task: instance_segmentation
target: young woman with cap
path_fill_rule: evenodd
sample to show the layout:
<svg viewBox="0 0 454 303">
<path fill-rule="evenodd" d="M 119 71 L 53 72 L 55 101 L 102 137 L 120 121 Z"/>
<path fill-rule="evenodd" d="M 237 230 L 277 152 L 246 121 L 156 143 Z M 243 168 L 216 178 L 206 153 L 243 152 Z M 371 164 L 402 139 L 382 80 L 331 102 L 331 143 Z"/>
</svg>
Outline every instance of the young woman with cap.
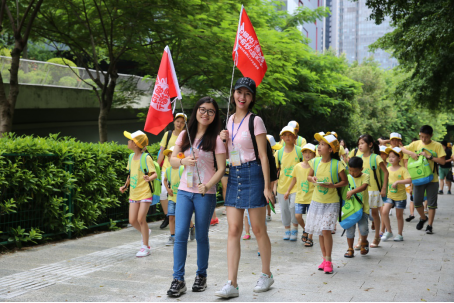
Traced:
<svg viewBox="0 0 454 303">
<path fill-rule="evenodd" d="M 225 205 L 227 209 L 228 231 L 227 251 L 228 267 L 228 281 L 221 290 L 216 292 L 216 296 L 227 298 L 240 296 L 237 281 L 238 269 L 241 250 L 240 245 L 243 226 L 244 210 L 248 209 L 253 231 L 258 243 L 262 264 L 262 272 L 253 291 L 258 292 L 268 291 L 274 282 L 270 269 L 271 251 L 271 244 L 266 229 L 265 219 L 266 215 L 266 207 L 269 201 L 274 204 L 274 198 L 270 182 L 270 169 L 267 154 L 267 146 L 266 129 L 262 119 L 256 116 L 253 122 L 255 139 L 251 137 L 249 129 L 250 112 L 256 101 L 256 84 L 251 78 L 241 78 L 236 82 L 230 102 L 235 104 L 235 112 L 228 121 L 227 130 L 221 131 L 221 139 L 226 140 L 226 147 L 230 163 L 230 168 Z M 256 140 L 258 151 L 258 157 L 256 156 L 253 144 L 254 139 Z"/>
<path fill-rule="evenodd" d="M 165 133 L 160 143 L 160 149 L 157 162 L 160 164 L 162 163 L 161 174 L 161 180 L 164 180 L 165 174 L 166 169 L 171 166 L 169 161 L 169 157 L 164 155 L 164 150 L 169 149 L 174 146 L 177 139 L 179 135 L 184 128 L 187 120 L 187 116 L 182 113 L 176 113 L 174 120 L 174 130 L 172 131 L 170 130 Z M 160 227 L 162 229 L 168 226 L 169 222 L 168 211 L 168 206 L 167 191 L 165 187 L 164 182 L 160 182 L 162 183 L 160 201 L 163 211 L 166 216 Z"/>
<path fill-rule="evenodd" d="M 184 164 L 184 169 L 180 181 L 177 197 L 178 204 L 175 213 L 175 230 L 173 280 L 167 295 L 174 297 L 178 297 L 187 290 L 184 280 L 186 259 L 187 255 L 187 242 L 189 231 L 188 227 L 194 211 L 195 213 L 195 222 L 197 246 L 197 269 L 195 281 L 192 287 L 192 292 L 203 292 L 207 287 L 207 274 L 209 251 L 209 245 L 208 232 L 212 215 L 216 205 L 216 185 L 224 174 L 226 161 L 224 144 L 218 135 L 221 128 L 219 109 L 215 100 L 209 97 L 203 97 L 196 103 L 188 124 L 189 135 L 186 131 L 181 132 L 175 143 L 175 147 L 170 159 L 170 163 L 174 169 Z M 184 157 L 178 157 L 179 153 L 184 153 Z"/>
</svg>

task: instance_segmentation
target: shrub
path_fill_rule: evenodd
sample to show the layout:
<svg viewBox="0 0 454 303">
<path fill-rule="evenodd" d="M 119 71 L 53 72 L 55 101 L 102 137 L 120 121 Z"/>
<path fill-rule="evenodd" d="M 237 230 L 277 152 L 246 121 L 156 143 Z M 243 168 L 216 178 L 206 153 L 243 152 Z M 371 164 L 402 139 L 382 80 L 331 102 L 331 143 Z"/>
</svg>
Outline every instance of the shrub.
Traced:
<svg viewBox="0 0 454 303">
<path fill-rule="evenodd" d="M 77 80 L 78 79 L 79 71 L 76 67 L 78 66 L 73 62 L 67 59 L 61 58 L 53 58 L 47 61 L 47 62 L 61 65 L 63 66 L 47 65 L 43 68 L 47 71 L 48 69 L 53 84 L 57 84 L 61 78 L 65 77 L 69 77 L 73 78 Z M 74 67 L 71 71 L 71 67 Z M 69 68 L 68 65 L 70 66 Z"/>
<path fill-rule="evenodd" d="M 69 87 L 76 87 L 78 83 L 77 79 L 76 79 L 73 77 L 72 77 L 67 76 L 63 77 L 59 80 L 58 85 Z"/>
</svg>

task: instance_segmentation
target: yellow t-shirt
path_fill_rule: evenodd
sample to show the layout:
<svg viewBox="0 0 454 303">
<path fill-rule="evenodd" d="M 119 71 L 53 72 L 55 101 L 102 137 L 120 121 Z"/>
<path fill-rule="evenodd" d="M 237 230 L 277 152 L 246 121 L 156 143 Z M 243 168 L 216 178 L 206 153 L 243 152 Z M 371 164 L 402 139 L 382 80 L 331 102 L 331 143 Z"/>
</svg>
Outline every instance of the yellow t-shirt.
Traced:
<svg viewBox="0 0 454 303">
<path fill-rule="evenodd" d="M 405 147 L 408 150 L 414 152 L 420 151 L 423 147 L 424 148 L 431 152 L 432 156 L 435 158 L 440 158 L 446 156 L 446 153 L 442 145 L 438 142 L 432 140 L 430 144 L 426 145 L 420 140 L 418 140 Z M 434 174 L 434 178 L 433 178 L 432 182 L 438 182 L 439 180 L 438 176 L 438 172 L 437 170 Z M 432 160 L 428 160 L 431 168 L 433 172 L 434 166 L 434 161 Z"/>
<path fill-rule="evenodd" d="M 357 148 L 353 148 L 349 153 L 348 157 L 351 158 L 355 156 L 355 154 L 354 156 L 355 150 Z M 357 157 L 359 157 L 364 154 L 358 149 L 357 153 L 356 154 Z"/>
<path fill-rule="evenodd" d="M 278 169 L 280 168 L 280 172 L 279 176 L 277 192 L 281 194 L 285 194 L 288 189 L 292 179 L 292 173 L 295 165 L 301 162 L 297 154 L 295 148 L 300 148 L 295 146 L 291 153 L 285 152 L 285 146 L 280 165 L 279 167 L 278 152 L 275 153 L 275 162 Z M 290 193 L 291 194 L 297 192 L 297 188 L 298 187 L 294 186 Z"/>
<path fill-rule="evenodd" d="M 150 188 L 148 184 L 144 179 L 144 174 L 140 167 L 140 159 L 136 160 L 132 159 L 131 163 L 130 178 L 130 191 L 129 200 L 139 200 L 148 199 L 152 197 L 152 192 L 151 194 Z M 149 174 L 150 175 L 155 172 L 156 172 L 153 161 L 151 156 L 147 156 L 147 163 Z M 127 170 L 129 170 L 129 162 L 128 160 Z"/>
<path fill-rule="evenodd" d="M 307 178 L 311 167 L 305 169 L 302 164 L 297 164 L 294 168 L 292 173 L 292 177 L 296 178 L 296 183 L 294 188 L 297 188 L 296 194 L 295 203 L 302 204 L 310 204 L 311 202 L 314 189 L 315 188 L 314 183 L 308 181 Z"/>
<path fill-rule="evenodd" d="M 395 201 L 406 200 L 407 196 L 406 193 L 405 184 L 399 184 L 398 183 L 397 188 L 393 188 L 392 185 L 395 181 L 401 180 L 410 179 L 411 177 L 407 169 L 401 166 L 400 168 L 395 171 L 392 171 L 392 167 L 388 167 L 389 177 L 388 189 L 387 198 L 391 199 Z"/>
<path fill-rule="evenodd" d="M 341 144 L 339 152 L 339 156 L 341 157 L 346 154 L 344 147 Z M 316 157 L 320 157 L 319 153 L 318 152 L 318 146 L 317 144 L 316 151 Z"/>
<path fill-rule="evenodd" d="M 174 146 L 176 141 L 178 137 L 176 134 L 175 136 L 173 132 L 172 131 L 172 135 L 168 144 L 166 148 L 166 145 L 168 133 L 166 131 L 160 143 L 160 146 L 165 148 L 163 149 L 169 149 L 173 146 Z M 164 162 L 162 167 L 162 171 L 166 171 L 167 167 L 171 167 L 168 156 L 165 156 L 164 158 Z M 160 179 L 160 176 L 159 177 Z"/>
<path fill-rule="evenodd" d="M 340 202 L 339 199 L 340 199 L 336 188 L 329 188 L 323 187 L 315 183 L 315 189 L 313 193 L 312 200 L 321 203 L 335 203 Z M 316 158 L 315 158 L 311 160 L 310 159 L 309 164 L 314 171 L 314 176 L 316 176 L 319 181 L 329 182 L 333 183 L 331 172 L 331 162 L 324 163 L 320 160 L 318 168 L 314 168 L 314 163 Z M 342 161 L 339 161 L 338 168 L 338 174 L 345 170 L 345 166 Z M 333 160 L 333 169 L 335 169 L 334 160 Z M 340 176 L 339 179 L 340 182 Z"/>
<path fill-rule="evenodd" d="M 170 181 L 170 187 L 173 193 L 173 196 L 168 195 L 168 200 L 172 201 L 176 203 L 177 201 L 178 188 L 180 184 L 180 178 L 181 178 L 179 174 L 180 168 L 176 169 L 172 167 L 168 167 L 166 170 L 166 174 L 165 176 L 168 182 Z M 170 179 L 169 181 L 169 177 L 170 175 Z M 169 184 L 165 184 L 166 186 Z"/>
<path fill-rule="evenodd" d="M 371 191 L 381 191 L 381 188 L 378 188 L 378 185 L 375 179 L 373 171 L 370 165 L 371 164 L 371 160 L 373 161 L 370 156 L 366 157 L 362 156 L 363 164 L 363 173 L 368 174 L 370 177 L 369 187 L 368 190 Z M 383 163 L 383 159 L 378 155 L 374 155 L 375 158 L 376 156 L 376 166 L 377 164 L 376 170 L 376 174 L 379 181 L 380 182 L 381 182 L 380 171 L 381 171 L 380 167 L 380 163 Z M 383 184 L 380 185 L 383 186 Z"/>
<path fill-rule="evenodd" d="M 363 212 L 369 214 L 370 209 L 368 196 L 369 198 L 368 190 L 370 187 L 370 181 L 372 177 L 369 175 L 363 172 L 361 176 L 357 178 L 353 178 L 354 181 L 357 188 L 364 184 L 369 184 L 369 188 L 368 186 L 365 191 L 361 192 L 362 196 L 363 196 L 362 200 L 363 204 Z"/>
</svg>

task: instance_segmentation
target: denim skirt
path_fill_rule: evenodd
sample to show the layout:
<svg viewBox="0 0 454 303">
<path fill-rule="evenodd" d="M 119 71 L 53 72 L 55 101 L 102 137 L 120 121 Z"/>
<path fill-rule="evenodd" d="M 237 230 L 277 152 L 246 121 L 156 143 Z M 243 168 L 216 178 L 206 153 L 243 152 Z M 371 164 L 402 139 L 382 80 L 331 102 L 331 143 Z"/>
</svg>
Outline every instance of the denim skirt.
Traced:
<svg viewBox="0 0 454 303">
<path fill-rule="evenodd" d="M 268 204 L 264 195 L 264 179 L 262 170 L 262 166 L 257 163 L 257 161 L 252 161 L 250 162 L 244 163 L 239 166 L 230 166 L 230 168 L 226 196 L 224 205 L 234 207 L 238 209 L 247 209 L 263 207 Z"/>
</svg>

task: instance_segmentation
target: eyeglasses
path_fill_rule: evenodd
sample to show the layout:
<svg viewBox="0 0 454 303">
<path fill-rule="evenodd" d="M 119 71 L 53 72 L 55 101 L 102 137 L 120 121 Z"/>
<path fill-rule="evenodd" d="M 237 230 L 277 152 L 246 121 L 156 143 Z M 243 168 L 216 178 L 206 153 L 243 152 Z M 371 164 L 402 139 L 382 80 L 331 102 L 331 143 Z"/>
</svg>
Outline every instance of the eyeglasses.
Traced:
<svg viewBox="0 0 454 303">
<path fill-rule="evenodd" d="M 207 113 L 209 117 L 210 116 L 214 116 L 216 112 L 215 110 L 209 109 L 207 111 L 207 109 L 203 107 L 199 107 L 198 109 L 199 111 L 202 115 Z"/>
</svg>

